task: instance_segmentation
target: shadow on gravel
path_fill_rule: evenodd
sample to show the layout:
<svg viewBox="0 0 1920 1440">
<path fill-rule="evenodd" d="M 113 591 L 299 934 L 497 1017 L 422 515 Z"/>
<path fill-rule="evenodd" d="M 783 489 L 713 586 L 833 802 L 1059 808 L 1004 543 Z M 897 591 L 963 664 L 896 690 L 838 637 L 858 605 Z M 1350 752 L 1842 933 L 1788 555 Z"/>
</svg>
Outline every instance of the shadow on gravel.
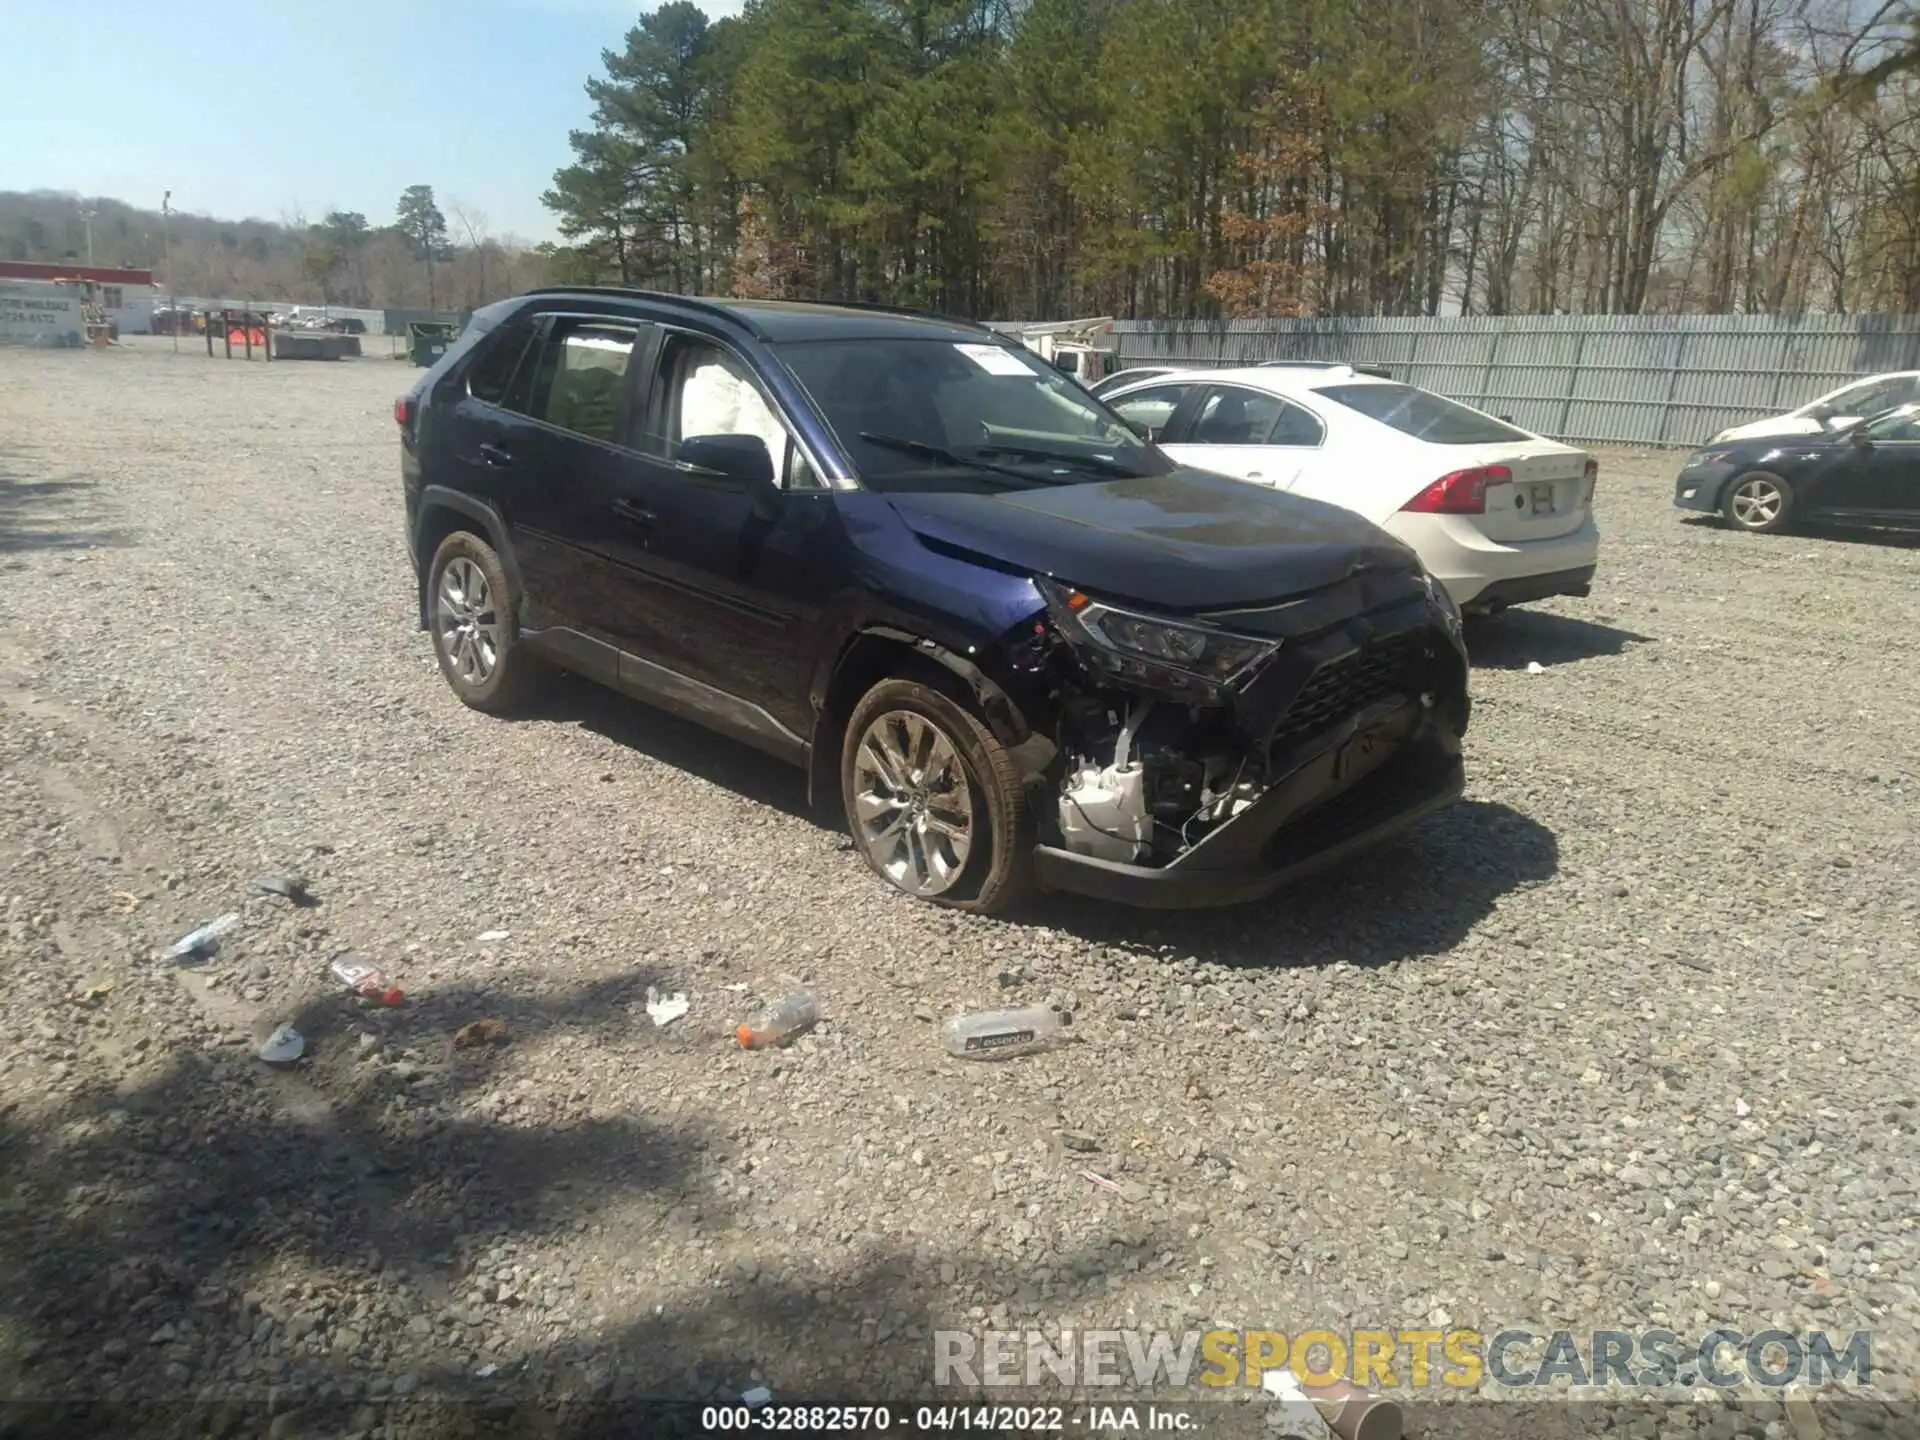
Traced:
<svg viewBox="0 0 1920 1440">
<path fill-rule="evenodd" d="M 1652 642 L 1653 637 L 1589 621 L 1530 610 L 1510 610 L 1498 617 L 1469 618 L 1466 638 L 1471 664 L 1478 669 L 1523 670 L 1531 663 L 1552 666 L 1623 653 L 1632 645 Z"/>
<path fill-rule="evenodd" d="M 1820 540 L 1890 549 L 1920 549 L 1920 518 L 1916 518 L 1914 528 L 1880 528 L 1857 525 L 1846 525 L 1831 521 L 1808 521 L 1799 527 L 1771 535 L 1733 535 L 1734 539 L 1779 543 L 1796 541 Z M 1717 517 L 1700 515 L 1683 517 L 1682 524 L 1692 529 L 1711 530 L 1729 530 Z"/>
<path fill-rule="evenodd" d="M 94 482 L 77 479 L 31 479 L 11 468 L 11 462 L 0 462 L 0 556 L 38 550 L 70 550 L 131 544 L 131 537 L 111 525 L 108 511 L 93 495 Z"/>
<path fill-rule="evenodd" d="M 1545 826 L 1504 804 L 1465 799 L 1387 845 L 1251 905 L 1217 911 L 1154 912 L 1102 906 L 1073 897 L 1052 897 L 1035 907 L 1034 918 L 1097 943 L 1150 956 L 1170 952 L 1235 966 L 1382 965 L 1452 949 L 1509 892 L 1550 879 L 1558 870 L 1557 840 Z"/>
<path fill-rule="evenodd" d="M 434 1085 L 445 1098 L 494 1085 L 511 1066 L 512 1047 L 467 1051 L 409 1078 L 360 1059 L 337 998 L 298 1016 L 310 1038 L 309 1058 L 296 1073 L 271 1072 L 238 1047 L 176 1053 L 138 1082 L 84 1089 L 29 1126 L 14 1103 L 0 1109 L 0 1435 L 49 1440 L 91 1435 L 300 1437 L 380 1434 L 423 1440 L 482 1435 L 659 1435 L 700 1433 L 699 1402 L 737 1401 L 755 1372 L 771 1376 L 783 1403 L 912 1401 L 931 1376 L 933 1328 L 980 1327 L 968 1307 L 1010 1305 L 1019 1313 L 1074 1314 L 1157 1253 L 1186 1254 L 1187 1243 L 1104 1199 L 1080 1223 L 1077 1247 L 1027 1263 L 972 1254 L 964 1236 L 907 1250 L 881 1236 L 843 1264 L 812 1264 L 769 1244 L 738 1269 L 706 1273 L 695 1303 L 611 1315 L 585 1285 L 542 1309 L 546 1343 L 515 1352 L 486 1336 L 492 1317 L 524 1297 L 497 1294 L 492 1245 L 592 1229 L 605 1201 L 652 1194 L 651 1233 L 721 1234 L 742 1222 L 717 1178 L 736 1169 L 733 1136 L 696 1121 L 517 1111 L 509 1120 L 469 1110 L 448 1124 L 409 1128 L 395 1108 L 400 1093 Z M 502 1016 L 524 1036 L 542 1026 L 592 1027 L 620 1014 L 634 982 L 525 999 L 473 989 L 424 1016 L 423 1034 L 471 1014 Z"/>
<path fill-rule="evenodd" d="M 742 743 L 579 677 L 558 675 L 543 700 L 515 718 L 516 722 L 573 723 L 658 761 L 735 792 L 744 798 L 817 823 L 822 818 L 807 807 L 805 771 Z"/>
</svg>

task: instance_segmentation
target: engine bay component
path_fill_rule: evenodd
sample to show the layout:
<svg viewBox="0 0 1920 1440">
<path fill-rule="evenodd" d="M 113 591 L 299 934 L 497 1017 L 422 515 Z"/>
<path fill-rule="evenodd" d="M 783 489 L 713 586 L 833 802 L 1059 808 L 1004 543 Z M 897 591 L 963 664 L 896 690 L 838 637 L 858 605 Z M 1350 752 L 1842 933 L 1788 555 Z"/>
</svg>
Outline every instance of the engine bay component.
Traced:
<svg viewBox="0 0 1920 1440">
<path fill-rule="evenodd" d="M 1060 796 L 1059 826 L 1065 848 L 1076 853 L 1131 863 L 1144 859 L 1150 848 L 1154 820 L 1148 809 L 1146 771 L 1133 751 L 1133 741 L 1153 702 L 1144 700 L 1129 714 L 1116 739 L 1111 763 L 1103 765 L 1091 757 L 1074 757 L 1081 762 L 1068 774 Z"/>
</svg>

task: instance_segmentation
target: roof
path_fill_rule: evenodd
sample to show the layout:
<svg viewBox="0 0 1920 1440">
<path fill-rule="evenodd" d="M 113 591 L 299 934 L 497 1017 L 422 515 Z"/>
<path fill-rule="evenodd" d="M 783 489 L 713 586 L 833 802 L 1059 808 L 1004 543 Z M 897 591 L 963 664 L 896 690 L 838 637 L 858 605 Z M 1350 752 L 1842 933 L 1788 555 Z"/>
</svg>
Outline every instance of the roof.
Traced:
<svg viewBox="0 0 1920 1440">
<path fill-rule="evenodd" d="M 1403 383 L 1355 371 L 1344 365 L 1329 368 L 1255 365 L 1254 366 L 1184 369 L 1173 371 L 1182 382 L 1197 380 L 1228 382 L 1280 395 L 1297 396 L 1311 393 L 1330 384 L 1378 385 Z"/>
<path fill-rule="evenodd" d="M 57 263 L 10 261 L 0 261 L 0 279 L 23 279 L 49 281 L 60 279 L 86 279 L 97 283 L 128 286 L 152 286 L 154 282 L 152 272 L 146 269 L 89 266 L 63 262 Z"/>
<path fill-rule="evenodd" d="M 626 299 L 723 322 L 729 320 L 752 332 L 757 338 L 773 343 L 846 339 L 911 338 L 977 341 L 996 338 L 990 331 L 971 322 L 916 311 L 878 306 L 677 295 L 617 287 L 558 287 L 533 291 L 520 298 L 578 296 L 602 302 Z"/>
</svg>

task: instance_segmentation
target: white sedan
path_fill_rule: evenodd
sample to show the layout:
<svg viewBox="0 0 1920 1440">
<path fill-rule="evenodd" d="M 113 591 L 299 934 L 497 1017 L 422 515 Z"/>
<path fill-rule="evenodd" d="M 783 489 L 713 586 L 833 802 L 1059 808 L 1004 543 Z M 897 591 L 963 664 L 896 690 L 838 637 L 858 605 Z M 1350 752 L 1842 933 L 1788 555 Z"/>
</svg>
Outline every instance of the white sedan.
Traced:
<svg viewBox="0 0 1920 1440">
<path fill-rule="evenodd" d="M 1463 610 L 1483 613 L 1555 595 L 1588 595 L 1597 562 L 1599 534 L 1591 512 L 1598 463 L 1583 451 L 1544 438 L 1429 391 L 1345 368 L 1302 370 L 1262 367 L 1178 372 L 1118 388 L 1103 397 L 1109 406 L 1181 463 L 1330 502 L 1362 514 L 1411 546 Z"/>
</svg>

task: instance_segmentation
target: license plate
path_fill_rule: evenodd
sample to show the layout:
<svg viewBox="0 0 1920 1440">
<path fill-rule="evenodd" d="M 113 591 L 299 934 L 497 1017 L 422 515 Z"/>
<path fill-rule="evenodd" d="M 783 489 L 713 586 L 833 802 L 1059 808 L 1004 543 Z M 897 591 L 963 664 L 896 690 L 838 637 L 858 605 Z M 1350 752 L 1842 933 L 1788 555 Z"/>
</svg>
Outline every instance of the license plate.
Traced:
<svg viewBox="0 0 1920 1440">
<path fill-rule="evenodd" d="M 1533 484 L 1528 486 L 1529 506 L 1531 512 L 1538 515 L 1551 514 L 1554 510 L 1554 486 L 1550 484 Z"/>
</svg>

